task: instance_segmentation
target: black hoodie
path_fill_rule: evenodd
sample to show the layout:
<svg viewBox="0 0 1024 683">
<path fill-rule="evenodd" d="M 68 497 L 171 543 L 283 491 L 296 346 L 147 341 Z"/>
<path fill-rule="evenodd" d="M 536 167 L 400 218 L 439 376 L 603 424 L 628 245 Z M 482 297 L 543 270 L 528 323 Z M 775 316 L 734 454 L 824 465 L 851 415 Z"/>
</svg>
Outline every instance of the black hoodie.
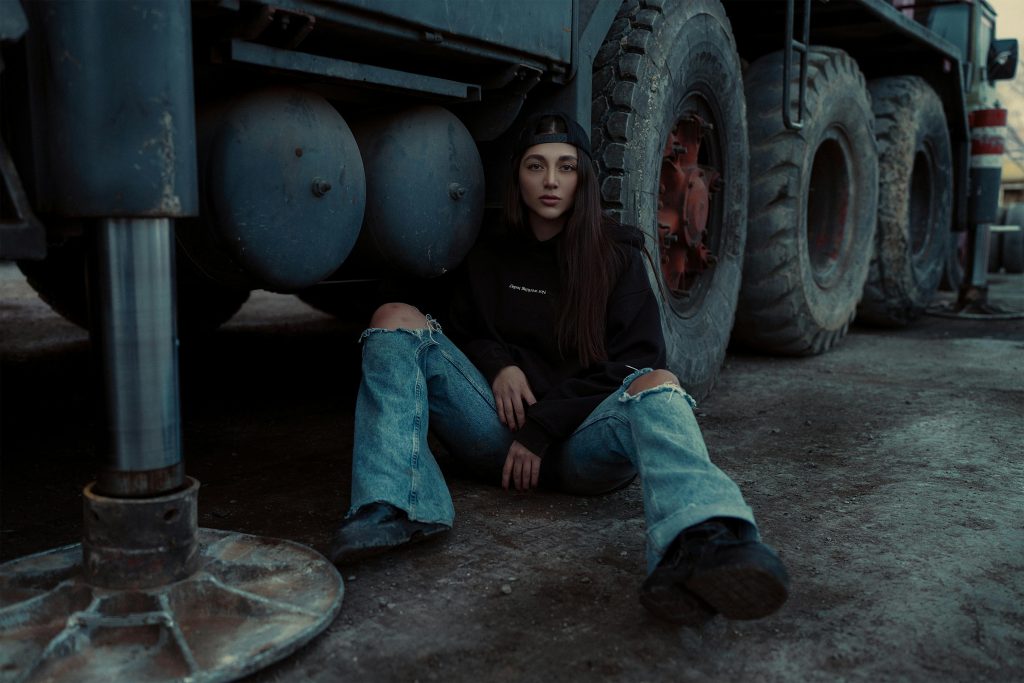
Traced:
<svg viewBox="0 0 1024 683">
<path fill-rule="evenodd" d="M 537 455 L 543 455 L 549 444 L 566 439 L 606 397 L 620 387 L 623 379 L 636 369 L 665 367 L 665 346 L 661 327 L 659 304 L 650 287 L 640 233 L 632 228 L 615 227 L 615 237 L 626 256 L 608 300 L 605 341 L 608 359 L 581 368 L 575 348 L 561 354 L 555 332 L 561 291 L 558 257 L 561 234 L 542 243 L 532 237 L 504 236 L 481 240 L 466 260 L 460 285 L 452 300 L 452 338 L 490 383 L 502 368 L 515 364 L 523 371 L 538 402 L 526 410 L 526 425 L 516 433 L 515 439 Z"/>
</svg>

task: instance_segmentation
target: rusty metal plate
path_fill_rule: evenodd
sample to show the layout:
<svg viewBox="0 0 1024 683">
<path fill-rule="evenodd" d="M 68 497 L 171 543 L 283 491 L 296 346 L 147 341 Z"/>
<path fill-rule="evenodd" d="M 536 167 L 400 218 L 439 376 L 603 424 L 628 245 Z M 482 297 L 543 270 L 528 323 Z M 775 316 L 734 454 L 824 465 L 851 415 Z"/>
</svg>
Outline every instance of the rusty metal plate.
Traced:
<svg viewBox="0 0 1024 683">
<path fill-rule="evenodd" d="M 234 680 L 266 666 L 294 652 L 326 628 L 340 611 L 344 590 L 343 582 L 335 567 L 312 549 L 289 541 L 200 528 L 201 568 L 187 579 L 160 587 L 128 590 L 103 589 L 85 583 L 81 569 L 82 546 L 76 544 L 0 564 L 0 682 L 43 682 L 109 683 L 113 681 L 205 683 Z"/>
</svg>

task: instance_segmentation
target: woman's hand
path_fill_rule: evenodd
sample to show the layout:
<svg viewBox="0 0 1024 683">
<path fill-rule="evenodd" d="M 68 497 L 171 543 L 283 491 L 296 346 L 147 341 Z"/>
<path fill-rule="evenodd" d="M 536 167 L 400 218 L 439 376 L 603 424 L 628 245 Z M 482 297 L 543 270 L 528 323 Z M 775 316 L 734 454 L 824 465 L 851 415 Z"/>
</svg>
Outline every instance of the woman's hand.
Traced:
<svg viewBox="0 0 1024 683">
<path fill-rule="evenodd" d="M 492 384 L 492 388 L 499 418 L 501 422 L 513 431 L 525 425 L 525 405 L 533 405 L 536 401 L 525 375 L 518 366 L 507 366 L 498 373 Z"/>
<path fill-rule="evenodd" d="M 518 490 L 537 488 L 541 463 L 541 458 L 517 441 L 512 442 L 504 466 L 502 476 L 502 487 L 508 491 L 511 482 Z"/>
</svg>

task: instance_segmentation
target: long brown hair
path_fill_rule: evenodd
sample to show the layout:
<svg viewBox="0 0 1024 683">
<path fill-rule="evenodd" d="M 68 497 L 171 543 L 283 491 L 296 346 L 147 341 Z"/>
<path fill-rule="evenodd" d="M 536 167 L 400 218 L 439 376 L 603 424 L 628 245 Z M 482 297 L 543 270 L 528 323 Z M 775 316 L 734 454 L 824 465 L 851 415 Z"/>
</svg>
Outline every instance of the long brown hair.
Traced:
<svg viewBox="0 0 1024 683">
<path fill-rule="evenodd" d="M 566 355 L 575 349 L 581 366 L 585 367 L 608 358 L 605 342 L 607 306 L 613 284 L 625 258 L 621 248 L 612 237 L 611 230 L 614 221 L 602 214 L 597 176 L 592 161 L 586 151 L 578 147 L 577 182 L 573 204 L 569 210 L 559 245 L 560 280 L 562 293 L 557 319 L 556 337 L 562 354 Z M 506 229 L 512 234 L 531 235 L 527 212 L 519 186 L 519 166 L 524 155 L 520 152 L 512 160 L 512 172 L 506 196 L 504 211 Z M 566 123 L 561 117 L 553 115 L 538 118 L 531 134 L 566 133 Z"/>
</svg>

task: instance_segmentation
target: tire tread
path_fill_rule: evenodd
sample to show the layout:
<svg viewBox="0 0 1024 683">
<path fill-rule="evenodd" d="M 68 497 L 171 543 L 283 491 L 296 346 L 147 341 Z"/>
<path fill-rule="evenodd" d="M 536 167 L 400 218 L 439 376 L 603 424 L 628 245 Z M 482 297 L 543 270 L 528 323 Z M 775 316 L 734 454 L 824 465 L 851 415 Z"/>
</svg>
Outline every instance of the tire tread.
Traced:
<svg viewBox="0 0 1024 683">
<path fill-rule="evenodd" d="M 644 222 L 635 205 L 638 182 L 655 183 L 645 149 L 652 133 L 647 123 L 661 115 L 667 94 L 655 92 L 650 83 L 664 83 L 666 88 L 678 87 L 669 82 L 680 72 L 685 72 L 692 61 L 684 55 L 693 49 L 693 42 L 706 43 L 705 27 L 717 26 L 715 35 L 724 36 L 716 49 L 731 54 L 727 62 L 715 61 L 733 68 L 738 85 L 741 69 L 728 18 L 719 0 L 688 0 L 684 3 L 665 0 L 630 0 L 623 2 L 595 62 L 594 99 L 591 136 L 600 182 L 602 201 L 606 213 L 626 223 Z M 728 262 L 719 266 L 726 273 L 736 268 L 735 283 L 727 285 L 732 292 L 717 292 L 717 287 L 710 290 L 697 317 L 703 321 L 696 338 L 681 338 L 682 328 L 672 321 L 669 302 L 662 303 L 670 366 L 680 377 L 690 393 L 700 400 L 711 391 L 722 363 L 734 315 L 739 283 L 739 266 L 745 237 L 746 192 L 743 188 L 742 209 L 727 212 L 740 235 L 729 239 L 734 255 L 721 257 Z M 743 138 L 743 174 L 746 178 L 746 142 Z M 741 97 L 736 105 L 745 120 L 745 106 Z M 691 19 L 700 22 L 698 29 L 686 29 Z M 655 228 L 638 224 L 648 235 Z M 653 171 L 660 169 L 660 157 Z"/>
<path fill-rule="evenodd" d="M 952 213 L 952 180 L 948 170 L 952 164 L 952 152 L 941 100 L 928 83 L 918 76 L 895 76 L 873 80 L 869 85 L 875 118 L 880 174 L 877 236 L 862 300 L 858 307 L 858 320 L 881 326 L 903 326 L 921 315 L 939 288 L 945 258 Z M 925 246 L 923 259 L 913 260 L 909 220 L 909 182 L 917 153 L 926 140 L 936 157 L 931 173 L 937 184 L 932 201 L 933 218 L 929 222 L 932 231 Z"/>
<path fill-rule="evenodd" d="M 751 182 L 747 252 L 734 336 L 741 343 L 754 348 L 790 355 L 812 355 L 826 351 L 844 337 L 854 314 L 867 273 L 867 246 L 851 267 L 852 292 L 839 310 L 827 319 L 817 319 L 810 301 L 815 286 L 803 272 L 798 231 L 805 230 L 801 184 L 811 143 L 811 124 L 795 132 L 782 127 L 781 52 L 756 60 L 744 74 L 748 111 L 758 113 L 749 118 L 751 149 Z M 808 54 L 808 87 L 803 119 L 809 122 L 827 109 L 838 88 L 862 90 L 861 105 L 869 131 L 872 124 L 865 80 L 855 61 L 844 52 L 834 48 L 813 46 Z M 863 226 L 861 240 L 870 239 L 871 226 Z M 789 106 L 798 104 L 795 88 Z M 874 158 L 870 153 L 864 156 L 873 164 Z"/>
</svg>

